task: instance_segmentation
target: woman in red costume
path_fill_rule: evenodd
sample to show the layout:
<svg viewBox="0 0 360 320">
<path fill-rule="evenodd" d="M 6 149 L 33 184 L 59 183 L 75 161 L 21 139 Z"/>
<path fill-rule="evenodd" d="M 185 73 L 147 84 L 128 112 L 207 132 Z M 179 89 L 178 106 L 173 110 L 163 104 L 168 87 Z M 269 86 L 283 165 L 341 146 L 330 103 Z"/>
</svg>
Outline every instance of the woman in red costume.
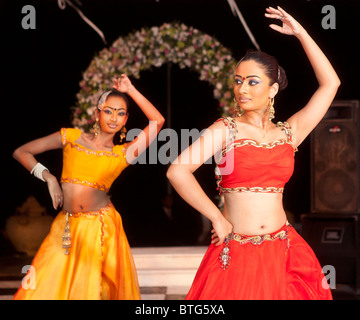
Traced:
<svg viewBox="0 0 360 320">
<path fill-rule="evenodd" d="M 287 221 L 285 212 L 282 205 L 284 185 L 292 175 L 294 166 L 294 152 L 324 116 L 336 94 L 340 81 L 327 58 L 302 26 L 290 15 L 280 7 L 274 8 L 268 7 L 265 17 L 281 20 L 282 26 L 271 24 L 272 29 L 283 34 L 295 36 L 300 42 L 312 66 L 319 84 L 318 88 L 305 106 L 285 122 L 273 123 L 274 113 L 273 101 L 278 91 L 285 88 L 287 83 L 285 73 L 272 56 L 258 51 L 248 52 L 236 67 L 234 78 L 234 90 L 237 112 L 231 117 L 221 118 L 208 128 L 202 136 L 178 157 L 168 170 L 167 175 L 170 181 L 182 198 L 210 220 L 213 226 L 211 243 L 200 265 L 191 288 L 186 298 L 193 299 L 332 299 L 332 295 L 316 256 L 309 246 Z M 225 202 L 223 214 L 204 192 L 196 180 L 193 174 L 203 163 L 213 155 L 217 156 L 216 178 Z"/>
<path fill-rule="evenodd" d="M 129 245 L 123 227 L 121 217 L 112 204 L 107 193 L 112 183 L 127 166 L 148 147 L 157 135 L 164 123 L 164 119 L 154 106 L 133 86 L 127 76 L 124 74 L 114 81 L 113 90 L 102 94 L 95 112 L 96 120 L 93 133 L 83 133 L 78 129 L 64 128 L 48 136 L 30 142 L 15 150 L 14 157 L 28 170 L 47 184 L 54 208 L 63 207 L 62 211 L 57 215 L 46 238 L 43 242 L 32 262 L 35 279 L 35 287 L 21 286 L 13 299 L 57 299 L 85 300 L 108 299 L 115 300 L 140 299 L 140 294 L 136 270 Z M 127 95 L 131 97 L 151 122 L 133 141 L 120 145 L 114 145 L 114 135 L 120 131 L 123 135 L 128 116 L 128 102 Z M 60 186 L 55 176 L 35 159 L 35 155 L 57 148 L 63 148 L 63 168 Z"/>
</svg>

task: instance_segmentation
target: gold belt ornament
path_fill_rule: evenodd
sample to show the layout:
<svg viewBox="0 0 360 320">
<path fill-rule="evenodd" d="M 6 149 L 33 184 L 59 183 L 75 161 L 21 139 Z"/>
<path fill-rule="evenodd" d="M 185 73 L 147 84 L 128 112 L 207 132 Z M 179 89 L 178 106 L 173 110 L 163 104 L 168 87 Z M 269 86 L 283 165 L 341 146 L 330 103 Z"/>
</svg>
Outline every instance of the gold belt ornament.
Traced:
<svg viewBox="0 0 360 320">
<path fill-rule="evenodd" d="M 105 207 L 95 211 L 83 212 L 78 212 L 72 213 L 65 210 L 61 212 L 66 215 L 66 220 L 64 232 L 62 238 L 62 246 L 65 250 L 65 254 L 69 255 L 70 254 L 71 242 L 71 235 L 70 228 L 69 217 L 79 218 L 80 217 L 87 217 L 100 215 L 101 229 L 101 242 L 103 242 L 103 231 L 104 225 L 103 218 L 103 214 L 107 211 L 112 207 L 113 207 L 112 203 L 111 203 Z"/>
<path fill-rule="evenodd" d="M 281 239 L 282 240 L 287 239 L 287 230 L 283 230 L 273 235 L 268 234 L 266 235 L 250 236 L 250 237 L 232 233 L 229 236 L 229 241 L 234 240 L 240 243 L 240 244 L 244 244 L 250 242 L 255 245 L 259 245 L 264 241 L 272 241 L 277 239 Z"/>
<path fill-rule="evenodd" d="M 62 247 L 63 248 L 65 249 L 65 254 L 69 255 L 68 254 L 70 253 L 69 250 L 71 247 L 71 237 L 69 221 L 69 212 L 66 212 L 66 221 L 65 228 L 62 239 L 63 240 Z"/>
<path fill-rule="evenodd" d="M 225 238 L 224 243 L 224 247 L 221 251 L 219 256 L 219 260 L 223 269 L 227 269 L 230 264 L 231 257 L 230 254 L 230 248 L 229 241 L 234 240 L 241 244 L 250 243 L 254 245 L 261 245 L 265 241 L 273 241 L 277 239 L 284 240 L 288 239 L 288 232 L 287 228 L 284 230 L 282 230 L 274 234 L 257 235 L 253 236 L 248 236 L 237 234 L 232 232 Z M 292 226 L 287 221 L 286 223 L 286 227 Z"/>
</svg>

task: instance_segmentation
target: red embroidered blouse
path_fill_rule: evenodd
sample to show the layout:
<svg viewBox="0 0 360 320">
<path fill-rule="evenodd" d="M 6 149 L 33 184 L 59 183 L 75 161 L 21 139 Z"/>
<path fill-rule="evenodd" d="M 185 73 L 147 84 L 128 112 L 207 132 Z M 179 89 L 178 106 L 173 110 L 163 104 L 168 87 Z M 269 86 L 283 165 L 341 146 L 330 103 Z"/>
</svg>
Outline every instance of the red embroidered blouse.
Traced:
<svg viewBox="0 0 360 320">
<path fill-rule="evenodd" d="M 227 146 L 221 152 L 216 159 L 217 165 L 215 171 L 218 187 L 220 194 L 224 192 L 243 192 L 282 193 L 285 185 L 293 174 L 294 166 L 294 152 L 298 150 L 293 146 L 291 128 L 287 122 L 278 122 L 277 126 L 281 128 L 286 134 L 286 139 L 280 139 L 270 143 L 260 143 L 251 139 L 240 139 L 234 140 L 237 131 L 236 126 L 236 121 L 232 118 L 221 118 L 216 121 L 223 121 L 230 131 L 230 140 Z"/>
</svg>

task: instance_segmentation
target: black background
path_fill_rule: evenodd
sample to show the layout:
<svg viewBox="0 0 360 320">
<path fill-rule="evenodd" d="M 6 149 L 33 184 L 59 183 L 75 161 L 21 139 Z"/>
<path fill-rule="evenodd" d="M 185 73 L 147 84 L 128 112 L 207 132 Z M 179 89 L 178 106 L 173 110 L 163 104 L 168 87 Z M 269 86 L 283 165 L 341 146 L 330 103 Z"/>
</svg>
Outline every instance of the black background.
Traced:
<svg viewBox="0 0 360 320">
<path fill-rule="evenodd" d="M 45 184 L 32 176 L 12 158 L 12 152 L 18 146 L 28 141 L 54 132 L 63 127 L 71 127 L 71 116 L 70 107 L 74 105 L 82 76 L 95 54 L 105 47 L 97 33 L 87 25 L 71 7 L 61 10 L 55 0 L 2 0 L 0 4 L 1 78 L 1 100 L 2 116 L 0 130 L 2 145 L 2 192 L 0 229 L 4 229 L 7 216 L 14 214 L 15 208 L 23 203 L 29 195 L 34 195 L 52 216 L 56 216 Z M 359 99 L 359 65 L 358 61 L 360 2 L 353 0 L 332 1 L 298 0 L 287 1 L 237 0 L 238 5 L 262 50 L 275 56 L 287 72 L 289 87 L 275 98 L 276 121 L 283 121 L 306 104 L 317 87 L 317 82 L 307 58 L 296 38 L 279 34 L 269 28 L 270 21 L 264 17 L 265 7 L 280 5 L 297 19 L 303 25 L 329 58 L 343 82 L 335 99 Z M 109 45 L 118 38 L 143 27 L 159 26 L 166 22 L 178 21 L 198 29 L 218 39 L 223 45 L 231 50 L 234 58 L 238 61 L 248 48 L 254 48 L 238 18 L 234 17 L 226 0 L 127 0 L 87 1 L 83 0 L 81 8 L 82 12 L 103 31 Z M 173 192 L 174 200 L 173 214 L 175 220 L 169 221 L 162 210 L 162 201 L 167 191 L 166 165 L 130 165 L 116 181 L 111 189 L 112 201 L 121 214 L 130 245 L 135 246 L 176 245 L 196 245 L 201 226 L 200 216 Z M 213 88 L 206 82 L 199 81 L 197 74 L 173 65 L 171 77 L 172 117 L 172 128 L 179 132 L 182 128 L 203 130 L 219 117 L 218 102 L 213 96 Z M 284 207 L 297 218 L 310 210 L 310 147 L 308 138 L 301 145 L 297 154 L 294 175 L 285 188 Z M 142 72 L 139 79 L 130 78 L 136 86 L 165 116 L 166 112 L 166 65 L 160 68 Z M 195 174 L 207 194 L 213 199 L 217 193 L 212 165 L 204 165 Z M 62 150 L 55 150 L 36 157 L 60 179 L 62 162 Z M 21 25 L 23 5 L 34 5 L 36 12 L 36 30 L 24 30 Z M 333 5 L 336 10 L 336 30 L 323 30 L 321 23 L 324 16 L 321 11 L 324 5 Z M 146 119 L 133 104 L 127 128 L 142 128 L 146 126 Z"/>
</svg>

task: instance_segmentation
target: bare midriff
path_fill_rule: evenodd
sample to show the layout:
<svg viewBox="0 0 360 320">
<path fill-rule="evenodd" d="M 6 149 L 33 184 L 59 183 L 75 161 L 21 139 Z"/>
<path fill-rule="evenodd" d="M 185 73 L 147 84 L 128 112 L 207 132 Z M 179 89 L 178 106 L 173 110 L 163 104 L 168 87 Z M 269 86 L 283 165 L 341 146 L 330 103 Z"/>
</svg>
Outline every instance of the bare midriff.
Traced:
<svg viewBox="0 0 360 320">
<path fill-rule="evenodd" d="M 283 197 L 283 193 L 266 193 L 244 192 L 239 192 L 237 193 L 224 193 L 225 203 L 224 215 L 233 226 L 233 232 L 245 235 L 255 235 L 268 234 L 279 230 L 286 222 L 287 218 L 282 203 Z"/>
<path fill-rule="evenodd" d="M 80 184 L 66 183 L 62 183 L 62 187 L 64 199 L 63 210 L 70 212 L 83 212 L 96 211 L 107 206 L 111 202 L 110 198 L 106 192 L 92 187 L 86 186 Z"/>
</svg>

